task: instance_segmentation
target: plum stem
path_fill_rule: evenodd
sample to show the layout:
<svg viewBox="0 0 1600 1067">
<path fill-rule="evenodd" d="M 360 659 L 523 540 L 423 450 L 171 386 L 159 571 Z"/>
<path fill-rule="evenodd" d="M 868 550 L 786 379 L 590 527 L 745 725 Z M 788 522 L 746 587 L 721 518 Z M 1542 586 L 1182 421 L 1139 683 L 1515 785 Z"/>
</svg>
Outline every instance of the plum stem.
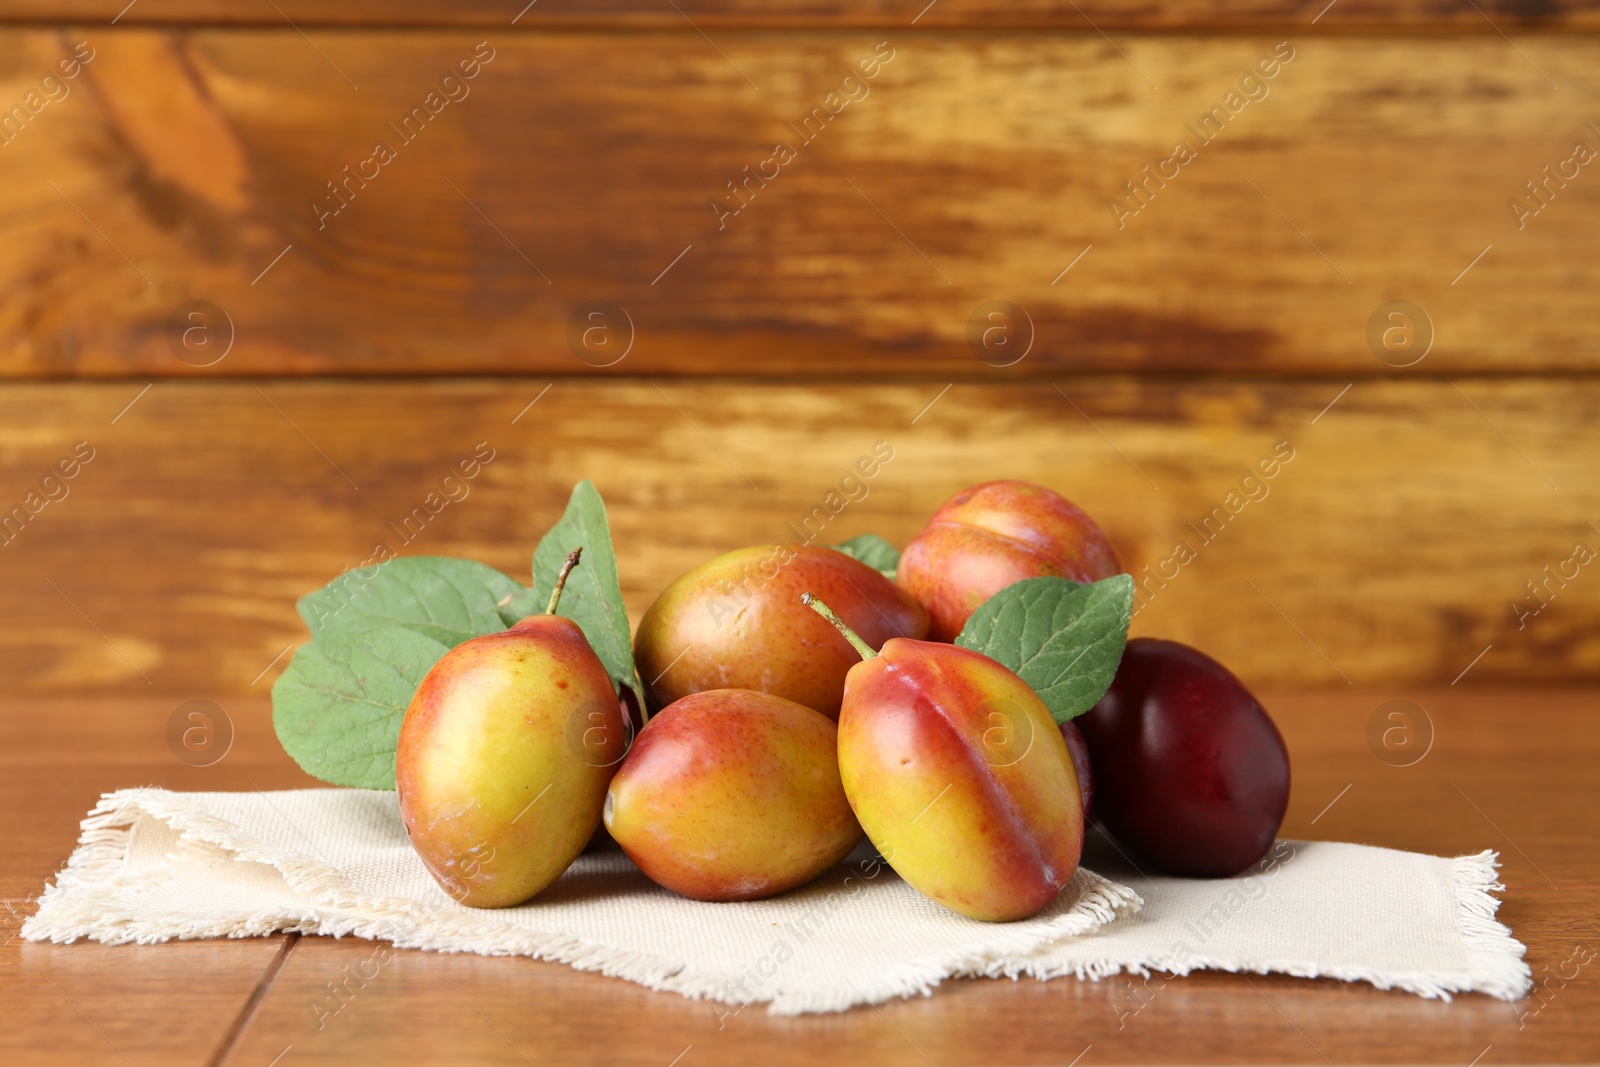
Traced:
<svg viewBox="0 0 1600 1067">
<path fill-rule="evenodd" d="M 830 622 L 845 638 L 865 660 L 870 660 L 879 654 L 853 630 L 830 608 L 811 593 L 807 592 L 801 595 L 802 602 Z"/>
<path fill-rule="evenodd" d="M 550 615 L 555 615 L 566 582 L 571 571 L 578 565 L 582 550 L 580 546 L 567 555 L 555 581 L 545 614 Z"/>
</svg>

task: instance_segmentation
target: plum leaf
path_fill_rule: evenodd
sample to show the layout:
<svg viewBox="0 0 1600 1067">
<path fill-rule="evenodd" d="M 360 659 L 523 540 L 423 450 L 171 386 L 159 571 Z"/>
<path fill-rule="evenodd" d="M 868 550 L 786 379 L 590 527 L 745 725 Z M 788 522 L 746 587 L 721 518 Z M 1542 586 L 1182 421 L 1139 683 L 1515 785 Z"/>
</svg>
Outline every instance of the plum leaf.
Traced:
<svg viewBox="0 0 1600 1067">
<path fill-rule="evenodd" d="M 1126 644 L 1133 604 L 1133 584 L 1130 576 L 1123 573 L 1089 584 L 1056 577 L 1027 578 L 1003 589 L 974 611 L 954 643 L 988 656 L 1014 671 L 1036 691 L 1059 724 L 1088 711 L 1105 693 L 1114 678 Z"/>
<path fill-rule="evenodd" d="M 451 646 L 480 635 L 500 630 L 523 616 L 508 621 L 502 612 L 530 591 L 496 569 L 471 560 L 447 557 L 417 556 L 390 559 L 373 567 L 348 570 L 322 588 L 301 598 L 296 607 L 315 639 L 333 633 L 351 634 L 385 627 L 402 626 Z"/>
<path fill-rule="evenodd" d="M 891 580 L 895 577 L 901 554 L 892 544 L 880 536 L 867 533 L 830 547 L 875 569 Z"/>
<path fill-rule="evenodd" d="M 498 632 L 526 617 L 544 612 L 560 561 L 571 548 L 584 547 L 581 564 L 568 580 L 559 611 L 580 626 L 612 678 L 639 691 L 614 554 L 603 503 L 593 485 L 586 480 L 575 487 L 565 514 L 541 541 L 534 555 L 535 587 L 526 587 L 490 566 L 470 560 L 427 556 L 393 558 L 375 566 L 347 571 L 296 605 L 314 640 L 300 648 L 273 688 L 273 723 L 282 747 L 309 773 L 338 786 L 393 789 L 395 753 L 402 716 L 424 675 L 453 647 L 478 636 Z"/>
<path fill-rule="evenodd" d="M 274 729 L 285 751 L 309 774 L 336 785 L 373 789 L 395 788 L 395 754 L 401 721 L 413 694 L 428 670 L 449 651 L 449 645 L 405 626 L 376 626 L 368 629 L 321 633 L 309 644 L 301 647 L 272 687 Z"/>
<path fill-rule="evenodd" d="M 597 488 L 587 479 L 575 484 L 565 513 L 540 541 L 533 556 L 533 603 L 543 612 L 566 554 L 576 548 L 583 548 L 581 560 L 566 582 L 557 613 L 576 622 L 619 690 L 624 685 L 642 693 L 635 667 L 629 627 L 605 506 Z"/>
</svg>

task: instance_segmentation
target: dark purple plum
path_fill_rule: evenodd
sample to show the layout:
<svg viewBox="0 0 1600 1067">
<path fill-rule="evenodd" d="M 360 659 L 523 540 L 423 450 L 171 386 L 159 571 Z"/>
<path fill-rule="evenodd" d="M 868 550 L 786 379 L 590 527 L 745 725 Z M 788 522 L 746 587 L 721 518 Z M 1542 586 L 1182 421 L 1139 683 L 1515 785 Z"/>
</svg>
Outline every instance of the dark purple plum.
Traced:
<svg viewBox="0 0 1600 1067">
<path fill-rule="evenodd" d="M 1086 822 L 1093 817 L 1094 787 L 1093 774 L 1088 747 L 1078 726 L 1072 721 L 1061 724 L 1060 728 L 1072 758 L 1080 790 L 1083 815 Z"/>
<path fill-rule="evenodd" d="M 1167 639 L 1130 639 L 1112 686 L 1095 707 L 1075 720 L 1092 756 L 1099 819 L 1135 855 L 1167 873 L 1198 877 L 1228 877 L 1242 872 L 1262 858 L 1273 843 L 1286 808 L 1291 778 L 1286 746 L 1266 711 L 1230 671 L 1194 648 Z"/>
</svg>

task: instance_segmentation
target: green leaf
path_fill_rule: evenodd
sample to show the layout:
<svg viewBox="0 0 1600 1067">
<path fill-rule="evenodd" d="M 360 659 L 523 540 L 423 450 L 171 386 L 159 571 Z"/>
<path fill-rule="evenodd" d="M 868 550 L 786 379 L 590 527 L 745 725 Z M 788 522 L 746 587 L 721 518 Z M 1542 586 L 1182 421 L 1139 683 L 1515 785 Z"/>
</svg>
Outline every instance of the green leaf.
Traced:
<svg viewBox="0 0 1600 1067">
<path fill-rule="evenodd" d="M 1025 579 L 1003 589 L 977 608 L 954 643 L 991 657 L 1017 673 L 1039 694 L 1059 724 L 1090 710 L 1110 686 L 1125 648 L 1133 601 L 1133 579 L 1124 573 L 1090 584 L 1053 577 Z"/>
<path fill-rule="evenodd" d="M 566 555 L 576 548 L 583 548 L 580 562 L 568 578 L 557 612 L 577 623 L 616 685 L 642 692 L 636 672 L 628 622 L 604 502 L 593 483 L 584 479 L 574 487 L 565 513 L 539 542 L 533 557 L 534 599 L 542 612 Z"/>
<path fill-rule="evenodd" d="M 861 535 L 830 547 L 882 572 L 886 578 L 893 580 L 898 566 L 901 554 L 891 543 L 877 535 L 868 533 Z"/>
<path fill-rule="evenodd" d="M 303 769 L 320 779 L 341 786 L 393 790 L 396 746 L 402 717 L 420 681 L 451 646 L 409 628 L 398 626 L 376 626 L 363 631 L 325 632 L 299 650 L 273 687 L 273 722 L 280 744 Z"/>
<path fill-rule="evenodd" d="M 418 556 L 391 559 L 372 568 L 350 570 L 298 602 L 297 609 L 315 638 L 334 633 L 357 633 L 385 627 L 404 627 L 452 646 L 470 638 L 503 629 L 516 619 L 508 620 L 501 614 L 529 590 L 492 567 L 469 560 L 444 557 Z"/>
<path fill-rule="evenodd" d="M 491 567 L 468 560 L 439 557 L 406 557 L 348 572 L 300 601 L 297 608 L 313 634 L 313 641 L 300 649 L 273 689 L 274 725 L 283 748 L 309 773 L 337 785 L 384 789 L 393 788 L 395 750 L 402 717 L 424 675 L 449 649 L 471 638 L 499 631 L 545 609 L 556 574 L 566 553 L 579 545 L 585 549 L 581 565 L 569 578 L 559 611 L 579 624 L 615 682 L 640 689 L 632 660 L 631 643 L 604 506 L 594 486 L 585 480 L 575 487 L 566 513 L 543 539 L 534 555 L 535 588 L 525 587 Z"/>
</svg>

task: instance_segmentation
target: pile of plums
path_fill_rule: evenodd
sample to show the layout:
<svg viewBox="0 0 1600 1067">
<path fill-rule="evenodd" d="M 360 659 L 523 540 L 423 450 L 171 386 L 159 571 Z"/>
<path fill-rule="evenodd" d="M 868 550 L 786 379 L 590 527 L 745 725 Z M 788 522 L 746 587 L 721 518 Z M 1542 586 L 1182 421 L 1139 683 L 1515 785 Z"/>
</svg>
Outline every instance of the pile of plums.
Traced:
<svg viewBox="0 0 1600 1067">
<path fill-rule="evenodd" d="M 488 908 L 522 903 L 553 883 L 603 827 L 646 876 L 699 901 L 738 901 L 770 896 L 808 882 L 850 854 L 863 834 L 901 877 L 933 900 L 971 918 L 1000 921 L 1030 917 L 1055 898 L 1077 867 L 1091 813 L 1135 858 L 1172 875 L 1230 876 L 1255 864 L 1271 845 L 1288 803 L 1287 749 L 1266 713 L 1232 673 L 1202 653 L 1170 640 L 1132 639 L 1109 691 L 1090 712 L 1059 727 L 1032 688 L 1001 663 L 952 643 L 975 608 L 1015 581 L 1047 575 L 1092 582 L 1123 571 L 1104 533 L 1082 510 L 1044 487 L 1008 480 L 968 488 L 943 505 L 905 550 L 894 579 L 840 551 L 807 545 L 769 545 L 733 551 L 689 571 L 667 587 L 642 617 L 634 649 L 651 715 L 634 738 L 634 717 L 576 624 L 556 613 L 569 556 L 547 613 L 455 647 L 424 677 L 402 721 L 396 764 L 400 809 L 411 841 L 438 883 L 460 903 Z"/>
</svg>

